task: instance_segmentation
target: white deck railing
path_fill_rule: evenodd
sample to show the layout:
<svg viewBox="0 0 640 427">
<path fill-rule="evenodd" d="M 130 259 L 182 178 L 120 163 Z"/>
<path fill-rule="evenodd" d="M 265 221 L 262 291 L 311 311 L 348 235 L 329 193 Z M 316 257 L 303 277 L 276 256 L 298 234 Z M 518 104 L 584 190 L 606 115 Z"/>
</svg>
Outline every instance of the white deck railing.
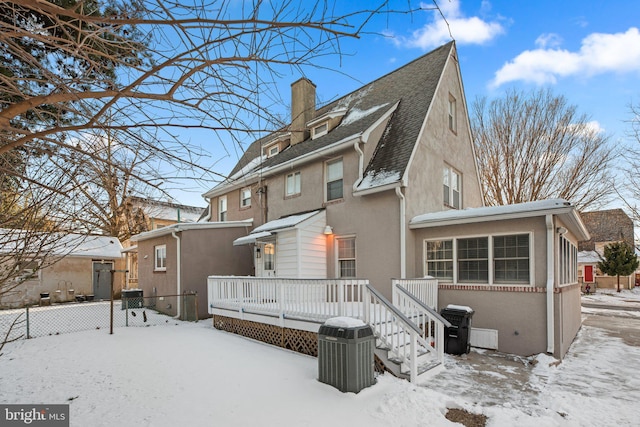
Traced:
<svg viewBox="0 0 640 427">
<path fill-rule="evenodd" d="M 414 279 L 392 279 L 393 289 L 393 296 L 392 300 L 393 304 L 397 306 L 396 302 L 397 288 L 400 287 L 406 290 L 420 301 L 434 310 L 438 310 L 438 281 L 434 278 L 418 278 Z"/>
<path fill-rule="evenodd" d="M 285 318 L 294 318 L 321 322 L 332 317 L 345 316 L 363 318 L 363 290 L 369 280 L 357 279 L 300 279 L 223 276 L 209 276 L 208 281 L 209 313 L 213 315 L 213 309 L 220 309 Z"/>
</svg>

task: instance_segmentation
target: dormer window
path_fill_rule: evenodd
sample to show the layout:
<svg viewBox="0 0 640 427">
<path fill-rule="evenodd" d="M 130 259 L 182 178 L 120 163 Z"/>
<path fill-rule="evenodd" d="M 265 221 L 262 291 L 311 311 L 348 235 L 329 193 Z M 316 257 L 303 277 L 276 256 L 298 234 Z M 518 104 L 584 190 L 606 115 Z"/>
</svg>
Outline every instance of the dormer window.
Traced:
<svg viewBox="0 0 640 427">
<path fill-rule="evenodd" d="M 277 144 L 267 148 L 267 156 L 268 158 L 274 156 L 279 153 L 279 144 L 278 146 Z"/>
<path fill-rule="evenodd" d="M 314 139 L 324 135 L 328 133 L 328 122 L 324 122 L 324 123 L 314 127 L 312 133 L 312 139 Z"/>
<path fill-rule="evenodd" d="M 311 129 L 311 139 L 315 139 L 324 135 L 325 135 L 339 125 L 347 110 L 346 108 L 342 108 L 325 113 L 306 123 L 306 126 Z"/>
</svg>

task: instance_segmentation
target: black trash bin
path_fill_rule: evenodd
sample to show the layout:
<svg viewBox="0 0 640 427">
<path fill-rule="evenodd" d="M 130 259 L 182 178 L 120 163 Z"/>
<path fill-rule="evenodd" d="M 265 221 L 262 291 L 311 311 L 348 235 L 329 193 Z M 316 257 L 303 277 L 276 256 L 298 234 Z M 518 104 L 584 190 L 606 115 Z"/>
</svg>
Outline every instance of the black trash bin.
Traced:
<svg viewBox="0 0 640 427">
<path fill-rule="evenodd" d="M 353 392 L 357 393 L 363 389 L 375 384 L 374 371 L 374 355 L 375 339 L 371 327 L 363 323 L 358 323 L 352 319 L 343 321 L 349 318 L 334 318 L 326 321 L 320 328 L 318 334 L 318 353 L 319 381 L 333 386 L 343 392 Z"/>
<path fill-rule="evenodd" d="M 129 309 L 143 308 L 143 291 L 140 289 L 129 289 L 127 290 L 122 290 L 121 301 L 122 299 L 122 310 Z"/>
<path fill-rule="evenodd" d="M 451 326 L 445 328 L 445 340 L 444 351 L 449 354 L 458 355 L 469 353 L 470 349 L 470 342 L 471 320 L 474 312 L 469 306 L 448 305 L 447 307 L 441 310 L 441 316 L 451 323 Z"/>
</svg>

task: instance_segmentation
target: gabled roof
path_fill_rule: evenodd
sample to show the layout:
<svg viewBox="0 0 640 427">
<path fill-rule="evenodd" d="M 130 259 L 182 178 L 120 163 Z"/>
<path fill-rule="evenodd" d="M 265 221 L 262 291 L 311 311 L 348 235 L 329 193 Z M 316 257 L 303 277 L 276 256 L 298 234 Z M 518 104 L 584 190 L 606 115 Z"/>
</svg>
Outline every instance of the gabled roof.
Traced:
<svg viewBox="0 0 640 427">
<path fill-rule="evenodd" d="M 300 143 L 290 146 L 275 156 L 268 158 L 263 157 L 261 146 L 273 138 L 273 134 L 260 139 L 251 144 L 230 174 L 231 178 L 204 194 L 208 197 L 216 195 L 217 191 L 233 185 L 235 180 L 239 180 L 254 171 L 261 169 L 265 171 L 298 159 L 341 142 L 357 138 L 379 120 L 392 111 L 392 115 L 368 165 L 366 165 L 362 186 L 387 185 L 392 182 L 399 182 L 404 174 L 448 59 L 454 48 L 454 42 L 449 42 L 402 67 L 319 109 L 315 112 L 315 118 L 345 108 L 347 112 L 339 126 L 322 136 L 315 139 L 310 138 Z"/>
</svg>

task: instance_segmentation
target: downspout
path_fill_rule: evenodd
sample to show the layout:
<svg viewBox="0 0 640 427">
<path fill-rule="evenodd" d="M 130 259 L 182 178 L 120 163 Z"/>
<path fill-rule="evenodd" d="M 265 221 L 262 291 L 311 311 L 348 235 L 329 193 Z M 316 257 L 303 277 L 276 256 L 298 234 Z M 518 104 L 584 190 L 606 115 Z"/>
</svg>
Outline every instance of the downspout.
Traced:
<svg viewBox="0 0 640 427">
<path fill-rule="evenodd" d="M 554 296 L 554 273 L 555 269 L 554 256 L 554 245 L 555 233 L 553 219 L 553 215 L 549 214 L 545 217 L 547 233 L 547 278 L 546 287 L 547 327 L 547 353 L 553 354 L 554 350 Z"/>
<path fill-rule="evenodd" d="M 358 186 L 363 180 L 364 168 L 364 154 L 359 145 L 364 142 L 361 135 L 355 142 L 353 146 L 359 157 L 358 168 L 358 179 L 354 182 L 353 186 L 353 190 L 356 191 Z"/>
<path fill-rule="evenodd" d="M 181 230 L 172 230 L 172 237 L 176 239 L 176 285 L 177 295 L 181 295 L 181 238 L 175 232 Z M 178 296 L 176 305 L 177 311 L 177 318 L 180 318 L 181 314 L 181 309 L 180 311 L 181 306 L 180 301 Z"/>
<path fill-rule="evenodd" d="M 207 203 L 207 208 L 208 212 L 202 222 L 209 222 L 211 218 L 212 209 L 211 204 L 211 199 L 207 197 L 204 197 L 204 198 Z"/>
<path fill-rule="evenodd" d="M 399 198 L 400 202 L 400 247 L 401 277 L 402 279 L 406 278 L 406 221 L 405 217 L 406 201 L 400 186 L 395 188 L 396 194 Z"/>
</svg>

